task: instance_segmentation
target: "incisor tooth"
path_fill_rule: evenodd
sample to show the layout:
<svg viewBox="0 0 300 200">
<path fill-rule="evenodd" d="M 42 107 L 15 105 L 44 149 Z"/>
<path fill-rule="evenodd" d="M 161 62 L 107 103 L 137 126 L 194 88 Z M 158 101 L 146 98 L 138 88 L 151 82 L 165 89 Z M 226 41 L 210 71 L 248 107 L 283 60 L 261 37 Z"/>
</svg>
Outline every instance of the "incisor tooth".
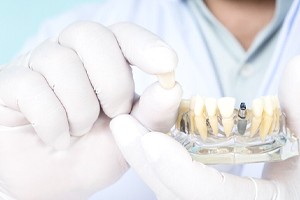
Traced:
<svg viewBox="0 0 300 200">
<path fill-rule="evenodd" d="M 215 116 L 217 113 L 217 100 L 214 98 L 205 98 L 205 105 L 208 116 Z"/>
<path fill-rule="evenodd" d="M 176 123 L 176 127 L 179 131 L 180 129 L 180 123 L 182 119 L 184 113 L 187 113 L 189 111 L 189 107 L 190 101 L 188 100 L 181 100 L 178 112 L 178 115 Z"/>
<path fill-rule="evenodd" d="M 202 115 L 205 109 L 204 105 L 204 101 L 202 97 L 198 96 L 195 97 L 195 101 L 194 112 L 196 116 L 198 116 Z"/>
<path fill-rule="evenodd" d="M 215 98 L 206 98 L 205 101 L 205 105 L 208 116 L 208 119 L 214 135 L 217 135 L 218 133 L 218 127 L 217 110 L 217 102 Z"/>
<path fill-rule="evenodd" d="M 270 96 L 265 96 L 267 97 L 263 97 L 264 103 L 264 107 L 263 112 L 261 125 L 260 130 L 260 136 L 262 141 L 264 141 L 267 135 L 268 134 L 272 124 L 273 118 L 273 111 L 274 107 L 272 99 Z"/>
<path fill-rule="evenodd" d="M 264 106 L 264 102 L 262 98 L 257 98 L 253 100 L 252 105 L 252 110 L 253 114 L 255 117 L 259 117 L 263 115 L 262 114 Z"/>
<path fill-rule="evenodd" d="M 235 103 L 235 99 L 231 97 L 225 97 L 218 99 L 218 107 L 222 117 L 222 123 L 224 128 L 224 132 L 227 137 L 231 134 L 233 126 L 234 126 L 234 122 L 233 115 Z"/>
<path fill-rule="evenodd" d="M 164 73 L 166 74 L 161 74 L 157 75 L 158 79 L 159 82 L 161 86 L 165 89 L 172 89 L 175 85 L 175 72 L 173 71 L 174 72 Z"/>
<path fill-rule="evenodd" d="M 252 110 L 253 116 L 251 124 L 250 135 L 252 138 L 255 135 L 258 130 L 261 123 L 262 118 L 263 106 L 264 103 L 262 98 L 257 98 L 253 100 L 252 105 Z"/>
<path fill-rule="evenodd" d="M 258 130 L 262 120 L 262 116 L 258 117 L 253 117 L 252 119 L 250 132 L 250 136 L 252 137 L 256 134 Z"/>
<path fill-rule="evenodd" d="M 200 96 L 196 96 L 195 99 L 194 111 L 195 117 L 195 127 L 198 132 L 203 140 L 204 142 L 207 138 L 207 130 L 206 121 L 206 117 L 204 113 L 205 112 L 204 101 Z"/>
<path fill-rule="evenodd" d="M 222 117 L 227 118 L 231 117 L 234 111 L 235 101 L 235 99 L 231 97 L 224 97 L 219 99 L 218 100 L 218 107 L 222 116 Z"/>
</svg>

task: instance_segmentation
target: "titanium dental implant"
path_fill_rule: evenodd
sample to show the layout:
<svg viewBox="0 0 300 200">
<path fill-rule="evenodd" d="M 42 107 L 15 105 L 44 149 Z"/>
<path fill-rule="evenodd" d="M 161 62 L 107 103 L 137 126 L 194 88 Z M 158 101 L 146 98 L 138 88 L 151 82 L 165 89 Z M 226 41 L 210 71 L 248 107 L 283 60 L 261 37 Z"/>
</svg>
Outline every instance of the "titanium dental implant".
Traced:
<svg viewBox="0 0 300 200">
<path fill-rule="evenodd" d="M 247 125 L 247 120 L 246 118 L 247 114 L 246 105 L 243 101 L 240 105 L 240 107 L 238 113 L 238 120 L 237 125 L 238 133 L 242 135 L 244 135 L 246 131 Z"/>
</svg>

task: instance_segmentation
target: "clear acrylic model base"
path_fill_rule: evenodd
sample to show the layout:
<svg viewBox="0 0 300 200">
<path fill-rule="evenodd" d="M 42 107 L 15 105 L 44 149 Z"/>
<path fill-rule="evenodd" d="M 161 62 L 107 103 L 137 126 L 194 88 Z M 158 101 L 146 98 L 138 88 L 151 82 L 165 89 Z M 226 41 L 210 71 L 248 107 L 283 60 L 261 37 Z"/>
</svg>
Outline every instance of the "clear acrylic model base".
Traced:
<svg viewBox="0 0 300 200">
<path fill-rule="evenodd" d="M 241 103 L 239 109 L 234 108 L 235 102 L 234 98 L 226 97 L 219 99 L 194 97 L 190 100 L 183 100 L 180 107 L 176 126 L 170 134 L 188 150 L 194 160 L 207 164 L 235 164 L 261 162 L 281 161 L 299 155 L 298 140 L 290 130 L 286 127 L 285 116 L 280 110 L 277 98 L 268 96 L 253 100 L 252 109 L 247 109 L 245 104 Z"/>
</svg>

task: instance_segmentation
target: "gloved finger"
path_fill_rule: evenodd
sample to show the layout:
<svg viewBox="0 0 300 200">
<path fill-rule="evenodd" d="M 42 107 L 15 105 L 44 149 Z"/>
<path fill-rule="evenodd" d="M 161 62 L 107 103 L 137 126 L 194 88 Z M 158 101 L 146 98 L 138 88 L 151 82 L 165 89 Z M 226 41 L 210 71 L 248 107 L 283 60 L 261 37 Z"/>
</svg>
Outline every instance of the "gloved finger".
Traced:
<svg viewBox="0 0 300 200">
<path fill-rule="evenodd" d="M 160 86 L 159 83 L 154 83 L 146 89 L 140 97 L 139 101 L 136 102 L 131 113 L 131 115 L 135 117 L 138 121 L 146 127 L 152 130 L 164 132 L 168 132 L 175 123 L 177 115 L 178 109 L 181 99 L 182 94 L 182 90 L 179 84 L 177 84 L 171 89 L 165 89 Z"/>
<path fill-rule="evenodd" d="M 26 119 L 23 114 L 17 111 L 6 107 L 7 106 L 1 105 L 1 101 L 0 103 L 0 126 L 13 127 L 27 124 L 29 123 Z"/>
<path fill-rule="evenodd" d="M 268 181 L 260 180 L 255 181 L 248 178 L 243 178 L 236 176 L 218 172 L 218 171 L 203 164 L 192 160 L 189 154 L 182 145 L 167 135 L 156 132 L 146 134 L 141 140 L 143 149 L 149 164 L 155 172 L 155 174 L 165 186 L 182 199 L 205 199 L 222 200 L 227 199 L 234 200 L 243 199 L 247 200 L 260 199 L 271 199 L 276 194 L 274 185 Z"/>
<path fill-rule="evenodd" d="M 83 65 L 76 52 L 68 48 L 60 46 L 56 41 L 47 40 L 38 47 L 32 52 L 29 64 L 31 69 L 43 75 L 59 100 L 63 106 L 67 114 L 71 135 L 79 136 L 88 132 L 96 121 L 100 112 L 100 106 L 96 95 L 94 92 Z"/>
<path fill-rule="evenodd" d="M 63 107 L 51 89 L 48 85 L 46 80 L 39 74 L 30 70 L 26 67 L 20 67 L 16 70 L 12 66 L 10 70 L 6 70 L 0 74 L 0 98 L 7 107 L 21 112 L 31 124 L 41 139 L 46 143 L 58 149 L 66 148 L 69 144 L 70 138 L 67 117 Z"/>
<path fill-rule="evenodd" d="M 26 119 L 23 114 L 17 111 L 12 109 L 5 106 L 5 104 L 1 98 L 0 99 L 0 126 L 13 127 L 27 124 L 29 123 Z"/>
<path fill-rule="evenodd" d="M 110 123 L 110 127 L 112 131 L 114 137 L 118 146 L 122 152 L 125 159 L 131 166 L 142 178 L 146 184 L 150 186 L 150 187 L 157 195 L 158 199 L 169 200 L 174 200 L 178 199 L 173 193 L 164 186 L 155 175 L 153 171 L 149 165 L 142 148 L 141 143 L 141 137 L 149 131 L 141 125 L 136 119 L 129 115 L 121 115 L 114 118 Z"/>
<path fill-rule="evenodd" d="M 112 32 L 101 25 L 93 22 L 77 22 L 64 29 L 59 36 L 59 43 L 63 46 L 70 48 L 76 51 L 83 63 L 87 74 L 100 102 L 102 108 L 106 115 L 112 118 L 119 114 L 130 112 L 134 95 L 134 84 L 131 69 L 126 61 Z"/>
<path fill-rule="evenodd" d="M 151 74 L 155 75 L 159 75 L 159 80 L 162 85 L 166 88 L 172 88 L 175 84 L 175 80 L 173 72 L 177 66 L 178 60 L 177 55 L 173 49 L 172 49 L 157 36 L 143 28 L 133 24 L 132 23 L 121 23 L 115 24 L 109 27 L 113 32 L 118 41 L 119 45 L 124 55 L 130 64 L 138 67 L 145 72 Z"/>
<path fill-rule="evenodd" d="M 290 61 L 286 67 L 282 75 L 280 84 L 279 88 L 279 92 L 278 96 L 279 98 L 282 110 L 286 115 L 287 117 L 287 125 L 295 134 L 300 135 L 300 132 L 297 127 L 299 127 L 300 105 L 299 107 L 300 95 L 300 77 L 299 79 L 300 73 L 300 56 L 297 56 Z"/>
<path fill-rule="evenodd" d="M 278 96 L 280 101 L 282 111 L 286 114 L 286 119 L 287 127 L 294 133 L 299 137 L 300 135 L 299 127 L 300 123 L 299 119 L 300 113 L 299 103 L 300 97 L 300 78 L 299 80 L 300 72 L 300 56 L 298 56 L 289 61 L 282 74 L 281 81 L 279 87 L 279 92 Z M 279 188 L 284 188 L 280 194 L 281 198 L 278 199 L 292 199 L 298 196 L 299 187 L 298 181 L 299 183 L 300 171 L 300 161 L 299 156 L 288 159 L 283 162 L 279 162 L 269 163 L 265 165 L 263 176 L 267 178 L 277 180 Z M 291 148 L 295 148 L 293 145 Z"/>
</svg>

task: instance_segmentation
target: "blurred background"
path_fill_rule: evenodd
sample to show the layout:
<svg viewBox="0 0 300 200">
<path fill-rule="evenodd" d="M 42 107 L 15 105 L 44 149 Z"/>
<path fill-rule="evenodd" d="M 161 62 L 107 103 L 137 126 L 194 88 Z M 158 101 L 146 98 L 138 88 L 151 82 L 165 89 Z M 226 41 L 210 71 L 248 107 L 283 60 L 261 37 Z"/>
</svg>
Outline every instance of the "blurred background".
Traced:
<svg viewBox="0 0 300 200">
<path fill-rule="evenodd" d="M 35 34 L 42 23 L 46 20 L 61 13 L 85 3 L 89 3 L 102 1 L 104 0 L 41 0 L 28 0 L 24 1 L 20 0 L 0 0 L 0 26 L 1 24 L 0 33 L 0 64 L 6 63 L 12 59 L 20 50 L 27 39 Z"/>
</svg>

